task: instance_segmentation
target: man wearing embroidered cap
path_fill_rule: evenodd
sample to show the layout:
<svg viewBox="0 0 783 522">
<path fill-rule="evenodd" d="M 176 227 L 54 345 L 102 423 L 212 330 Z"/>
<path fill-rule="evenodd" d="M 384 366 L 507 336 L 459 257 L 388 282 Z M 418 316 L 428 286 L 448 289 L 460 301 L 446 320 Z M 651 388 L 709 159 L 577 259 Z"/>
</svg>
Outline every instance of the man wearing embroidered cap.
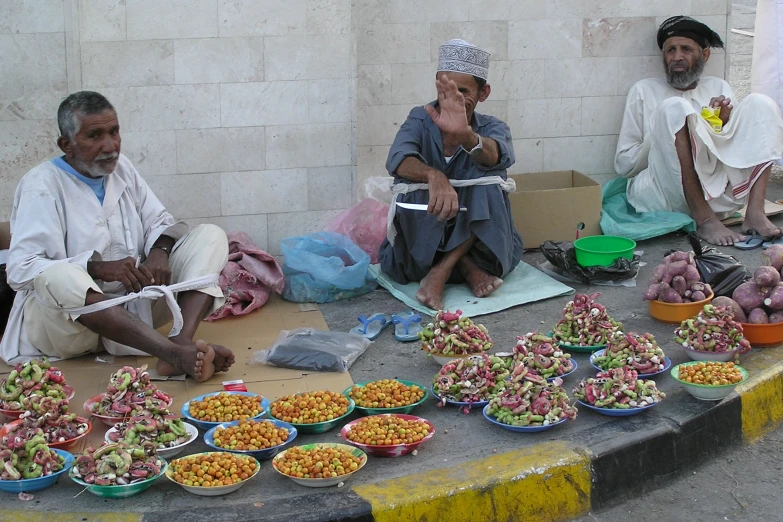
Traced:
<svg viewBox="0 0 783 522">
<path fill-rule="evenodd" d="M 388 156 L 386 168 L 395 179 L 393 190 L 397 202 L 429 205 L 426 212 L 404 209 L 393 204 L 390 211 L 389 234 L 380 251 L 381 263 L 383 271 L 399 283 L 422 282 L 416 298 L 431 309 L 441 309 L 444 287 L 447 282 L 466 282 L 476 297 L 486 297 L 503 285 L 501 280 L 517 266 L 522 253 L 522 241 L 514 226 L 506 191 L 513 191 L 513 182 L 507 179 L 507 170 L 515 161 L 510 130 L 505 123 L 494 117 L 475 112 L 477 104 L 486 100 L 492 92 L 488 80 L 490 53 L 456 38 L 445 43 L 439 49 L 436 79 L 437 100 L 412 110 L 397 134 Z"/>
<path fill-rule="evenodd" d="M 744 241 L 749 234 L 770 238 L 781 236 L 781 230 L 769 221 L 764 212 L 764 200 L 772 162 L 783 156 L 783 120 L 775 103 L 766 96 L 753 93 L 735 107 L 732 90 L 723 79 L 701 75 L 713 48 L 723 48 L 723 43 L 719 35 L 703 23 L 686 16 L 675 16 L 664 21 L 657 34 L 657 43 L 663 54 L 665 77 L 641 80 L 632 87 L 628 96 L 615 158 L 615 167 L 618 174 L 628 179 L 627 194 L 629 201 L 638 212 L 659 211 L 676 211 L 692 215 L 702 239 L 717 245 L 730 245 Z M 729 230 L 719 221 L 747 205 L 742 235 Z"/>
</svg>

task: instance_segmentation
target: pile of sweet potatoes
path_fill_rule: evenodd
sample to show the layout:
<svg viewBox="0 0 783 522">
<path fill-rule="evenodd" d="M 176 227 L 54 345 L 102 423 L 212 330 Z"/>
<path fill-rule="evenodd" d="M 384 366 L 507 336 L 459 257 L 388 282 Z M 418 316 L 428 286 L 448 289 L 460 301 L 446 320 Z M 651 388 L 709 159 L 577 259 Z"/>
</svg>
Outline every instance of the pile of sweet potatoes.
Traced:
<svg viewBox="0 0 783 522">
<path fill-rule="evenodd" d="M 684 303 L 701 301 L 712 295 L 712 290 L 708 284 L 701 282 L 701 277 L 694 261 L 694 252 L 677 251 L 664 258 L 664 263 L 655 267 L 648 289 L 644 295 L 644 300 L 657 300 L 669 303 Z"/>
<path fill-rule="evenodd" d="M 781 269 L 783 271 L 783 245 L 773 245 L 761 253 L 761 266 L 754 273 L 752 279 L 741 284 L 732 294 L 732 298 L 724 297 L 715 298 L 711 304 L 718 306 L 727 306 L 732 308 L 736 319 L 743 323 L 762 324 L 783 322 L 783 286 Z"/>
</svg>

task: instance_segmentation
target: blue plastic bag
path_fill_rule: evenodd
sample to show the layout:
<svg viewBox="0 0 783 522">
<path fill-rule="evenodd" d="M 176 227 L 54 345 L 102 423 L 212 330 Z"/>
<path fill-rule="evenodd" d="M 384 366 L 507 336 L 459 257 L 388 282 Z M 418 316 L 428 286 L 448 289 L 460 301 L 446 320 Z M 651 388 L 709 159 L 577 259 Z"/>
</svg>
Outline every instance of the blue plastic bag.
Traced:
<svg viewBox="0 0 783 522">
<path fill-rule="evenodd" d="M 292 237 L 281 240 L 281 249 L 285 259 L 283 270 L 286 280 L 283 296 L 287 301 L 325 303 L 362 295 L 376 288 L 377 283 L 369 272 L 370 256 L 344 235 L 331 232 L 319 232 L 300 237 Z"/>
</svg>

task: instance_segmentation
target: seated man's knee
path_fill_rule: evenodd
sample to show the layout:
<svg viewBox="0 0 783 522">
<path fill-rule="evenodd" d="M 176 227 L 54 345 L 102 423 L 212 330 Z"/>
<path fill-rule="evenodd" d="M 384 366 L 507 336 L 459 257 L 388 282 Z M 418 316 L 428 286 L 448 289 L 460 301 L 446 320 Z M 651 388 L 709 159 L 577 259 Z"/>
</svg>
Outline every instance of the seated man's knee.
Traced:
<svg viewBox="0 0 783 522">
<path fill-rule="evenodd" d="M 221 249 L 225 249 L 228 253 L 228 241 L 226 233 L 221 227 L 213 224 L 202 224 L 194 228 L 191 233 L 199 242 L 210 248 Z"/>
<path fill-rule="evenodd" d="M 94 281 L 81 266 L 66 262 L 62 262 L 53 264 L 35 277 L 33 282 L 36 293 L 45 300 L 61 307 L 66 307 L 82 306 L 84 298 L 88 289 L 97 287 Z"/>
<path fill-rule="evenodd" d="M 740 103 L 746 106 L 746 104 L 758 111 L 773 112 L 780 114 L 780 110 L 776 102 L 768 96 L 758 93 L 751 93 Z"/>
</svg>

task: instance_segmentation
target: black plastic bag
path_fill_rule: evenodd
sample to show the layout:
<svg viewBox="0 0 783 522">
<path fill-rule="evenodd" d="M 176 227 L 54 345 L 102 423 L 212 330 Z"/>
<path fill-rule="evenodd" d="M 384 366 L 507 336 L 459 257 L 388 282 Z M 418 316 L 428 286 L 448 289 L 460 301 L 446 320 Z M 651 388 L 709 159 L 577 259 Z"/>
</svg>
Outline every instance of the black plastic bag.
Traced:
<svg viewBox="0 0 783 522">
<path fill-rule="evenodd" d="M 4 332 L 13 304 L 15 297 L 15 292 L 10 287 L 7 282 L 6 264 L 0 265 L 0 333 Z"/>
<path fill-rule="evenodd" d="M 697 233 L 689 233 L 688 237 L 695 255 L 695 263 L 703 281 L 711 286 L 715 296 L 731 296 L 736 288 L 752 276 L 748 271 L 736 258 L 722 253 L 711 247 L 703 247 Z"/>
<path fill-rule="evenodd" d="M 551 264 L 573 278 L 585 284 L 589 284 L 598 281 L 621 281 L 634 278 L 638 273 L 640 262 L 640 257 L 634 253 L 633 260 L 622 258 L 616 259 L 612 266 L 605 267 L 599 266 L 583 267 L 577 263 L 573 243 L 569 242 L 561 242 L 545 241 L 541 246 L 542 253 Z"/>
</svg>

